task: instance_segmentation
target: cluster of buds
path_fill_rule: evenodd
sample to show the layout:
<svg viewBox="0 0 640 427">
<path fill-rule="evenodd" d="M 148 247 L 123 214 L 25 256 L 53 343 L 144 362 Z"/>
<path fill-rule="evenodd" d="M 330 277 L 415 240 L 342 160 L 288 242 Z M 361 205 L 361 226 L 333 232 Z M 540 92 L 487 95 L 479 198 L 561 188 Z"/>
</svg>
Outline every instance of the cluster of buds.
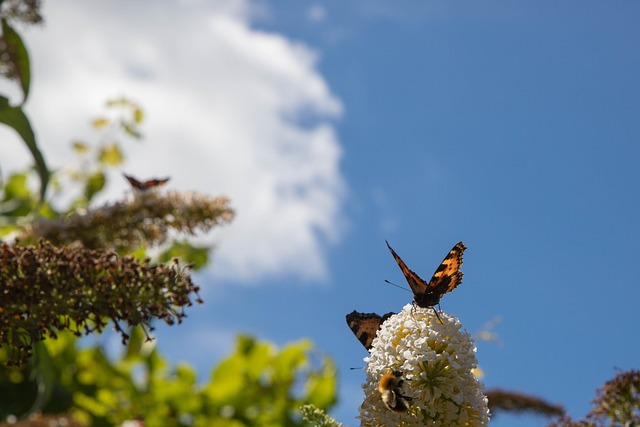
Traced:
<svg viewBox="0 0 640 427">
<path fill-rule="evenodd" d="M 27 24 L 40 24 L 43 20 L 42 16 L 40 12 L 41 6 L 41 0 L 7 0 L 0 2 L 0 17 L 5 19 L 18 21 Z"/>
<path fill-rule="evenodd" d="M 12 245 L 0 243 L 0 281 L 2 288 L 0 295 L 0 345 L 10 351 L 12 362 L 18 364 L 23 363 L 32 353 L 33 345 L 47 337 L 55 338 L 58 331 L 69 330 L 79 336 L 83 333 L 101 332 L 111 320 L 125 343 L 128 337 L 120 322 L 130 326 L 140 325 L 149 330 L 153 330 L 150 323 L 153 318 L 160 318 L 168 324 L 180 323 L 184 315 L 183 308 L 192 305 L 192 298 L 201 303 L 197 288 L 192 282 L 186 267 L 181 267 L 176 259 L 173 265 L 150 265 L 149 260 L 139 261 L 129 256 L 123 257 L 110 250 L 85 248 L 81 246 L 67 246 L 57 247 L 41 239 L 38 245 L 22 245 L 17 241 Z"/>
<path fill-rule="evenodd" d="M 218 225 L 229 223 L 234 215 L 226 197 L 213 197 L 196 193 L 163 192 L 150 191 L 134 193 L 132 197 L 94 209 L 90 209 L 52 220 L 38 219 L 29 224 L 20 236 L 20 240 L 35 241 L 42 238 L 56 245 L 68 245 L 74 243 L 79 243 L 88 248 L 111 248 L 120 253 L 130 252 L 142 246 L 147 247 L 161 244 L 169 238 L 170 231 L 193 235 L 199 232 L 206 232 Z"/>
<path fill-rule="evenodd" d="M 589 413 L 588 417 L 594 424 L 625 425 L 629 425 L 640 420 L 640 371 L 636 370 L 631 370 L 624 372 L 620 372 L 616 376 L 597 391 L 597 397 L 594 401 L 594 409 Z"/>
</svg>

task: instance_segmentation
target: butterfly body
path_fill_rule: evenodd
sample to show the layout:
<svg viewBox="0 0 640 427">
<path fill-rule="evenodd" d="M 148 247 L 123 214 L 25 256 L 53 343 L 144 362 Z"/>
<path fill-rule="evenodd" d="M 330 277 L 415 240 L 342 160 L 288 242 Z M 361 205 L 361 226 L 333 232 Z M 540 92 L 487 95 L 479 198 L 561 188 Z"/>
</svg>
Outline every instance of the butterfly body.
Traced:
<svg viewBox="0 0 640 427">
<path fill-rule="evenodd" d="M 346 315 L 347 324 L 354 334 L 367 350 L 371 350 L 372 343 L 376 336 L 379 329 L 384 321 L 396 313 L 390 312 L 381 316 L 375 313 L 362 313 L 354 311 Z"/>
<path fill-rule="evenodd" d="M 141 181 L 127 174 L 123 174 L 124 176 L 134 189 L 141 191 L 145 191 L 153 188 L 162 186 L 168 182 L 170 178 L 169 177 L 161 179 L 152 179 L 144 181 Z"/>
<path fill-rule="evenodd" d="M 412 399 L 402 394 L 400 389 L 403 382 L 401 378 L 401 373 L 397 371 L 392 372 L 387 372 L 379 379 L 378 390 L 380 392 L 382 401 L 388 409 L 394 412 L 403 412 L 407 411 L 408 407 L 407 401 Z"/>
<path fill-rule="evenodd" d="M 456 288 L 462 281 L 463 274 L 460 270 L 463 260 L 463 253 L 466 247 L 462 242 L 457 243 L 449 252 L 437 269 L 428 283 L 419 277 L 416 273 L 409 269 L 402 259 L 398 255 L 386 241 L 389 249 L 405 277 L 414 294 L 414 303 L 418 306 L 424 308 L 433 307 L 439 303 L 442 296 Z"/>
</svg>

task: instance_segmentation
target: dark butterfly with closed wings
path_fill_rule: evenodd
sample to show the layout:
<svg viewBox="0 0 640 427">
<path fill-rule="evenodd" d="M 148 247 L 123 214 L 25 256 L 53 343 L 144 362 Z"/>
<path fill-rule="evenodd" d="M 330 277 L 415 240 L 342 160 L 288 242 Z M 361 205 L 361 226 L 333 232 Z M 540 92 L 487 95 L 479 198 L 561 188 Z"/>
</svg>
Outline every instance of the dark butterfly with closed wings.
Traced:
<svg viewBox="0 0 640 427">
<path fill-rule="evenodd" d="M 169 177 L 161 179 L 152 179 L 144 181 L 140 181 L 133 177 L 127 174 L 123 174 L 124 176 L 134 189 L 141 191 L 145 191 L 153 188 L 162 186 L 168 182 L 170 178 Z"/>
<path fill-rule="evenodd" d="M 438 305 L 442 296 L 456 288 L 462 281 L 463 274 L 460 268 L 463 262 L 463 253 L 466 247 L 462 242 L 457 243 L 449 252 L 435 272 L 428 283 L 419 277 L 416 273 L 409 269 L 403 261 L 386 241 L 388 247 L 404 275 L 414 294 L 414 303 L 418 306 L 424 308 L 431 308 Z"/>
<path fill-rule="evenodd" d="M 382 316 L 374 313 L 362 313 L 354 311 L 346 315 L 346 320 L 349 327 L 357 338 L 367 350 L 371 349 L 373 340 L 374 340 L 383 322 L 396 313 L 391 312 L 387 313 Z"/>
</svg>

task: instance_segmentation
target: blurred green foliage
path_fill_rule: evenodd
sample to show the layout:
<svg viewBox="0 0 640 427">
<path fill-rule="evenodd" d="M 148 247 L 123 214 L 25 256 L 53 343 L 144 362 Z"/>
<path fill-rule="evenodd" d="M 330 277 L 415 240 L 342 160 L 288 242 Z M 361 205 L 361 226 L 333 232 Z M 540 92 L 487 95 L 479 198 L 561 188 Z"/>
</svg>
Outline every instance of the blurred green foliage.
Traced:
<svg viewBox="0 0 640 427">
<path fill-rule="evenodd" d="M 22 107 L 28 97 L 31 79 L 29 55 L 27 49 L 19 35 L 10 23 L 11 19 L 19 19 L 18 15 L 12 13 L 14 9 L 10 10 L 11 2 L 7 2 L 8 7 L 0 8 L 0 21 L 2 32 L 0 36 L 0 74 L 11 80 L 17 81 L 23 95 L 21 102 L 17 105 L 11 105 L 7 97 L 0 95 L 0 122 L 15 130 L 31 153 L 40 182 L 39 196 L 42 201 L 45 196 L 50 174 L 43 155 L 37 143 L 36 138 L 29 120 Z"/>
<path fill-rule="evenodd" d="M 30 366 L 16 367 L 5 366 L 9 356 L 0 349 L 0 420 L 10 415 L 27 413 L 45 390 L 49 393 L 38 409 L 46 413 L 69 413 L 76 419 L 92 426 L 117 426 L 127 420 L 144 419 L 147 426 L 305 426 L 299 411 L 300 406 L 307 404 L 326 409 L 334 405 L 336 396 L 335 367 L 328 357 L 312 357 L 314 350 L 308 340 L 290 344 L 280 349 L 271 344 L 246 336 L 238 336 L 234 351 L 213 368 L 209 380 L 199 385 L 196 372 L 185 363 L 171 367 L 158 351 L 154 342 L 147 341 L 143 332 L 137 328 L 132 331 L 130 340 L 118 357 L 109 358 L 102 346 L 79 347 L 77 337 L 67 333 L 60 334 L 57 339 L 46 341 L 37 359 Z M 47 379 L 38 376 L 38 372 L 46 372 Z"/>
<path fill-rule="evenodd" d="M 109 356 L 104 345 L 80 345 L 81 339 L 65 330 L 37 344 L 29 364 L 10 367 L 11 353 L 0 347 L 0 421 L 23 418 L 19 425 L 46 425 L 47 417 L 26 417 L 30 414 L 67 414 L 74 418 L 73 425 L 113 426 L 134 420 L 144 420 L 145 426 L 306 426 L 299 408 L 303 405 L 312 405 L 320 410 L 327 410 L 336 402 L 336 375 L 334 363 L 327 356 L 319 356 L 307 340 L 280 347 L 248 336 L 238 336 L 233 352 L 212 368 L 210 379 L 203 383 L 199 382 L 197 373 L 186 364 L 171 366 L 140 327 L 129 331 L 129 339 L 118 357 Z M 127 140 L 141 140 L 145 114 L 141 107 L 127 98 L 107 100 L 105 114 L 91 120 L 91 126 L 99 135 L 96 142 L 76 140 L 70 145 L 77 161 L 51 174 L 23 106 L 28 97 L 31 79 L 28 49 L 11 24 L 12 20 L 30 23 L 40 22 L 39 1 L 29 0 L 0 1 L 0 75 L 17 82 L 23 96 L 18 104 L 0 94 L 0 122 L 15 130 L 32 155 L 34 167 L 0 177 L 0 243 L 38 218 L 58 219 L 87 207 L 106 189 L 110 170 L 121 167 L 126 163 L 125 146 Z M 176 239 L 155 251 L 158 262 L 167 262 L 177 257 L 200 268 L 208 264 L 211 248 Z M 138 258 L 148 257 L 147 248 L 139 248 L 132 255 Z"/>
</svg>

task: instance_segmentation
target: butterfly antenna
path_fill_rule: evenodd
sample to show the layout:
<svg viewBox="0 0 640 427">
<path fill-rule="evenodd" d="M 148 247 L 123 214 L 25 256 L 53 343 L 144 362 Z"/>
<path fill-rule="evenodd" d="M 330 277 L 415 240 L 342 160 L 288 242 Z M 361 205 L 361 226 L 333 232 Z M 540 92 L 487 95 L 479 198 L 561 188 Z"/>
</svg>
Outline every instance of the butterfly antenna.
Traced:
<svg viewBox="0 0 640 427">
<path fill-rule="evenodd" d="M 389 281 L 385 279 L 384 281 L 389 284 L 396 287 L 406 291 L 409 292 L 410 292 L 409 290 L 404 287 L 401 286 Z"/>
<path fill-rule="evenodd" d="M 365 368 L 363 367 L 352 367 L 348 369 L 352 370 L 362 370 Z"/>
</svg>

